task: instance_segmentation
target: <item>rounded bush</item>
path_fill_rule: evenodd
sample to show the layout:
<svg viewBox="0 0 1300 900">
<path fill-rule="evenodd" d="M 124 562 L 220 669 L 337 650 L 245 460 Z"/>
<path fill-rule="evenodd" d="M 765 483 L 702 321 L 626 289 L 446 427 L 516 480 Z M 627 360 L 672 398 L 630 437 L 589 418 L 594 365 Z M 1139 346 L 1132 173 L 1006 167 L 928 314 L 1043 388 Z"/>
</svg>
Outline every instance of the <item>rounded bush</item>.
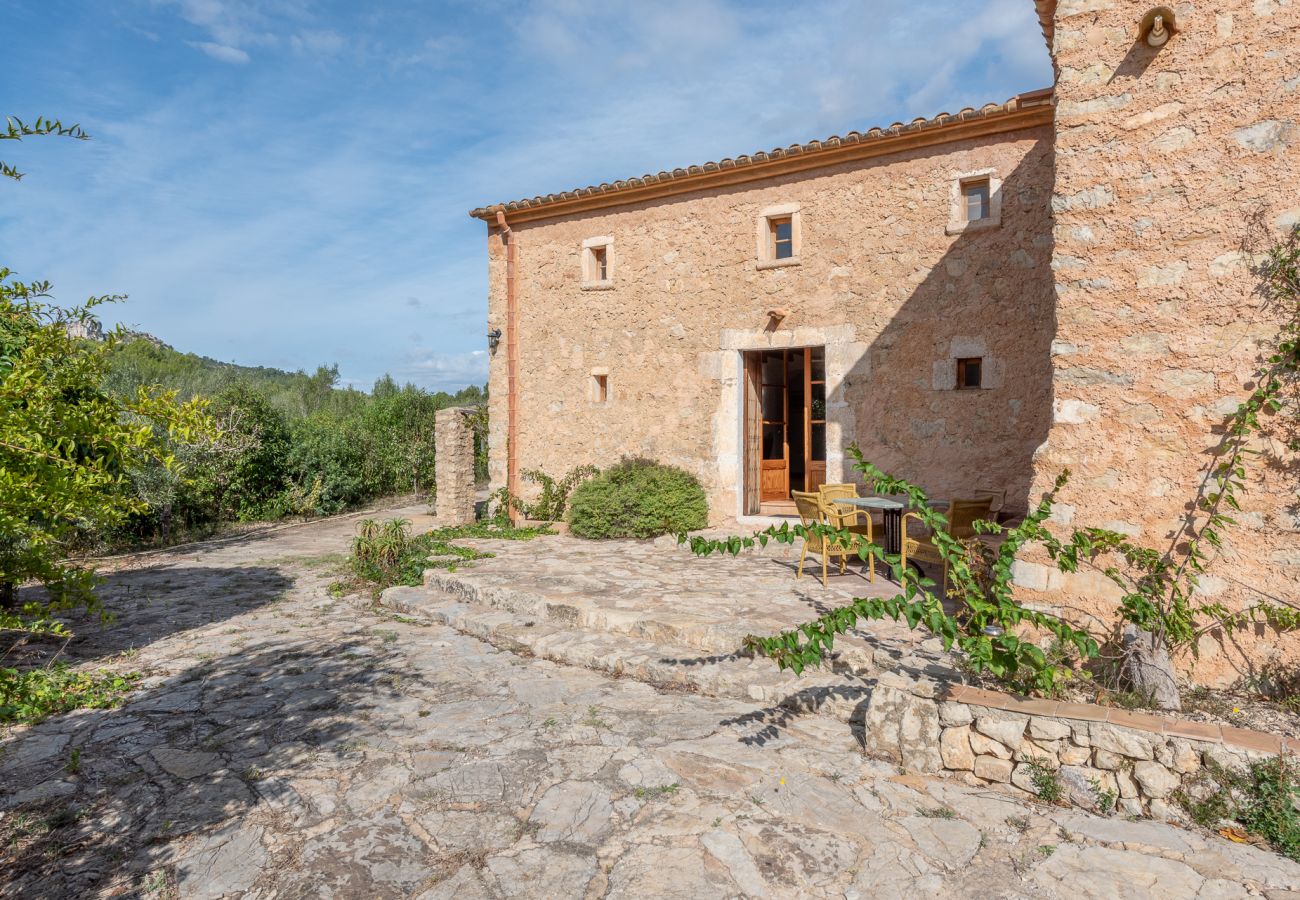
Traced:
<svg viewBox="0 0 1300 900">
<path fill-rule="evenodd" d="M 578 486 L 572 494 L 569 505 L 569 522 L 573 535 L 595 539 L 622 538 L 649 538 L 664 534 L 700 529 L 707 525 L 707 503 L 704 491 L 696 477 L 680 469 L 644 459 L 626 459 Z"/>
</svg>

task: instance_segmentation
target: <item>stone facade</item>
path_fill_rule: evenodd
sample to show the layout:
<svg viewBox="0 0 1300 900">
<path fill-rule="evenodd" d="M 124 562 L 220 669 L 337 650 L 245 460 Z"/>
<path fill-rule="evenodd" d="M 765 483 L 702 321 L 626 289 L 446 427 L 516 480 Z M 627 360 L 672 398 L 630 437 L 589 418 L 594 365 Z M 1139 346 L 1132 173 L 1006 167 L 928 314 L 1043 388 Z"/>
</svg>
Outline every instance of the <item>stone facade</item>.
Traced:
<svg viewBox="0 0 1300 900">
<path fill-rule="evenodd" d="M 1146 0 L 1037 0 L 1059 74 L 1053 99 L 1055 116 L 972 135 L 964 113 L 869 133 L 881 152 L 836 162 L 840 139 L 474 211 L 489 224 L 489 328 L 508 330 L 505 244 L 495 216 L 507 215 L 515 247 L 518 327 L 517 465 L 560 474 L 579 463 L 609 464 L 623 455 L 646 455 L 696 473 L 706 487 L 715 523 L 744 513 L 743 352 L 764 347 L 826 347 L 828 481 L 849 480 L 843 449 L 855 441 L 872 461 L 945 497 L 976 488 L 1005 489 L 1008 509 L 1026 509 L 1065 467 L 1074 474 L 1057 507 L 1056 523 L 1109 527 L 1154 547 L 1169 546 L 1204 476 L 1224 418 L 1246 393 L 1275 323 L 1254 294 L 1246 239 L 1253 222 L 1265 240 L 1300 221 L 1300 5 L 1282 0 L 1201 0 L 1176 4 L 1178 32 L 1157 52 L 1136 40 Z M 1300 520 L 1296 512 L 1295 455 L 1270 442 L 1268 464 L 1254 467 L 1241 521 L 1202 583 L 1202 594 L 1235 606 L 1261 596 L 1300 597 Z M 1031 555 L 1018 563 L 1017 580 L 1027 601 L 1096 623 L 1113 623 L 1114 587 L 1097 571 L 1066 577 Z M 1223 684 L 1296 657 L 1300 639 L 1263 632 L 1205 637 L 1196 666 L 1200 678 Z M 507 384 L 505 342 L 491 360 L 491 473 L 494 487 L 507 481 Z M 991 177 L 996 226 L 955 228 L 959 179 L 978 173 Z M 797 261 L 764 258 L 762 216 L 775 209 L 792 216 Z M 986 390 L 954 391 L 956 357 L 983 357 Z M 609 281 L 593 280 L 595 247 L 601 247 Z M 771 167 L 770 177 L 746 175 L 739 164 Z"/>
<path fill-rule="evenodd" d="M 1043 126 L 988 138 L 964 140 L 721 190 L 512 225 L 519 256 L 519 466 L 560 474 L 578 463 L 608 464 L 627 454 L 649 456 L 694 472 L 707 490 L 714 522 L 738 516 L 741 469 L 741 350 L 824 345 L 828 380 L 828 481 L 846 479 L 842 449 L 856 440 L 873 460 L 944 495 L 975 481 L 1027 497 L 1031 454 L 1045 437 L 1051 411 L 1043 386 L 1050 378 L 1051 305 L 1050 249 L 1051 133 Z M 951 185 L 959 172 L 994 169 L 1004 182 L 1000 226 L 949 236 Z M 792 203 L 799 207 L 802 243 L 798 265 L 762 266 L 755 250 L 755 230 L 764 209 Z M 493 356 L 490 379 L 493 484 L 505 483 L 505 344 Z M 594 236 L 610 237 L 613 283 L 601 291 L 583 285 L 583 241 Z M 491 236 L 489 328 L 505 328 L 504 242 Z M 965 353 L 986 358 L 990 389 L 962 392 L 941 376 Z M 608 377 L 608 402 L 596 403 L 589 388 L 595 370 Z M 769 309 L 790 311 L 777 328 L 769 326 Z"/>
<path fill-rule="evenodd" d="M 1056 322 L 1052 356 L 1055 415 L 1048 441 L 1036 458 L 1036 490 L 1043 490 L 1066 467 L 1074 473 L 1061 518 L 1125 531 L 1147 546 L 1165 547 L 1174 539 L 1206 473 L 1224 419 L 1247 394 L 1278 322 L 1255 294 L 1248 244 L 1272 241 L 1300 221 L 1300 6 L 1272 0 L 1225 0 L 1176 4 L 1178 32 L 1160 51 L 1135 42 L 1135 25 L 1151 4 L 1134 0 L 1059 0 L 1054 17 L 1054 57 L 1058 70 L 1053 203 Z M 1296 455 L 1271 441 L 1256 446 L 1268 455 L 1248 461 L 1250 476 L 1239 527 L 1226 530 L 1224 550 L 1210 564 L 1201 594 L 1234 607 L 1265 597 L 1286 601 L 1300 598 L 1300 518 L 1297 514 Z M 1205 636 L 1195 665 L 1202 680 L 1229 682 L 1257 673 L 1261 665 L 1296 661 L 1300 638 L 1268 632 Z M 1068 578 L 1028 560 L 1019 573 L 1029 597 L 1087 614 L 1104 612 L 1116 592 L 1095 572 Z"/>
<path fill-rule="evenodd" d="M 435 420 L 436 493 L 435 510 L 438 523 L 444 527 L 475 522 L 474 432 L 470 419 L 473 409 L 454 407 L 436 411 Z"/>
</svg>

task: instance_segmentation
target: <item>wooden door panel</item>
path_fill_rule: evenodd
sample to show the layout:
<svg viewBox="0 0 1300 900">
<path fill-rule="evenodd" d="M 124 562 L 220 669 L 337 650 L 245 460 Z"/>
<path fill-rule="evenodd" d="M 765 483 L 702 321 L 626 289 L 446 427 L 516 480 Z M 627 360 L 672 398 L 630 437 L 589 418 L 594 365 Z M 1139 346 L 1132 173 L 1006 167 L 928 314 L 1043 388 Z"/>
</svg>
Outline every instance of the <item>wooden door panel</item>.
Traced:
<svg viewBox="0 0 1300 900">
<path fill-rule="evenodd" d="M 760 496 L 762 501 L 788 500 L 790 496 L 789 485 L 789 469 L 787 461 L 783 460 L 763 460 L 761 466 L 761 473 Z"/>
</svg>

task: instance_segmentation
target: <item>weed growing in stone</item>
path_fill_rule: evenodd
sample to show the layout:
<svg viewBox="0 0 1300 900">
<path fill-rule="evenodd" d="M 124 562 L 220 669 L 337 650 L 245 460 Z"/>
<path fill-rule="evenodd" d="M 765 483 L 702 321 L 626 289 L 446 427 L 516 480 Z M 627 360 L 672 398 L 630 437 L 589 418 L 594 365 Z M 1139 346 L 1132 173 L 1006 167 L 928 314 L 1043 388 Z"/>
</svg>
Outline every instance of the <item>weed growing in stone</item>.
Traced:
<svg viewBox="0 0 1300 900">
<path fill-rule="evenodd" d="M 953 819 L 956 815 L 954 810 L 950 807 L 943 805 L 930 808 L 917 808 L 917 813 L 922 816 L 927 818 L 944 819 Z"/>
<path fill-rule="evenodd" d="M 1055 770 L 1050 768 L 1046 760 L 1041 758 L 1035 758 L 1028 762 L 1031 782 L 1039 799 L 1048 803 L 1057 803 L 1062 799 L 1063 791 Z"/>
<path fill-rule="evenodd" d="M 1098 808 L 1102 815 L 1109 815 L 1116 807 L 1118 799 L 1117 793 L 1113 790 L 1103 788 L 1099 779 L 1094 777 L 1089 779 L 1089 784 L 1097 804 Z"/>
<path fill-rule="evenodd" d="M 1300 862 L 1300 764 L 1286 757 L 1273 757 L 1252 762 L 1244 769 L 1231 769 L 1209 761 L 1201 777 L 1201 790 L 1194 792 L 1205 799 L 1196 800 L 1185 791 L 1174 792 L 1174 800 L 1184 807 L 1195 822 L 1205 827 L 1218 828 L 1226 821 L 1239 823 L 1246 831 L 1264 838 L 1278 852 Z"/>
<path fill-rule="evenodd" d="M 675 794 L 679 788 L 679 783 L 674 783 L 655 787 L 638 787 L 634 789 L 634 795 L 639 799 L 659 797 Z"/>
</svg>

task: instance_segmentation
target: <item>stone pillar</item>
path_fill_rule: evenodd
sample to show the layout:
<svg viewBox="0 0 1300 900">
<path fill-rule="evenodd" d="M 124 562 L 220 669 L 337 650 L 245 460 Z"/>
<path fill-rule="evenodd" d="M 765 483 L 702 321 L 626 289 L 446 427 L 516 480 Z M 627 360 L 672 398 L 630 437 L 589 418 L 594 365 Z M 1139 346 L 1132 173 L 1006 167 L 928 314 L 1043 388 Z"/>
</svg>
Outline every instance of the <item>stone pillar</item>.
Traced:
<svg viewBox="0 0 1300 900">
<path fill-rule="evenodd" d="M 470 421 L 475 409 L 453 407 L 437 411 L 435 422 L 435 459 L 436 493 L 435 511 L 439 526 L 451 526 L 472 523 L 475 519 L 474 433 Z"/>
</svg>

